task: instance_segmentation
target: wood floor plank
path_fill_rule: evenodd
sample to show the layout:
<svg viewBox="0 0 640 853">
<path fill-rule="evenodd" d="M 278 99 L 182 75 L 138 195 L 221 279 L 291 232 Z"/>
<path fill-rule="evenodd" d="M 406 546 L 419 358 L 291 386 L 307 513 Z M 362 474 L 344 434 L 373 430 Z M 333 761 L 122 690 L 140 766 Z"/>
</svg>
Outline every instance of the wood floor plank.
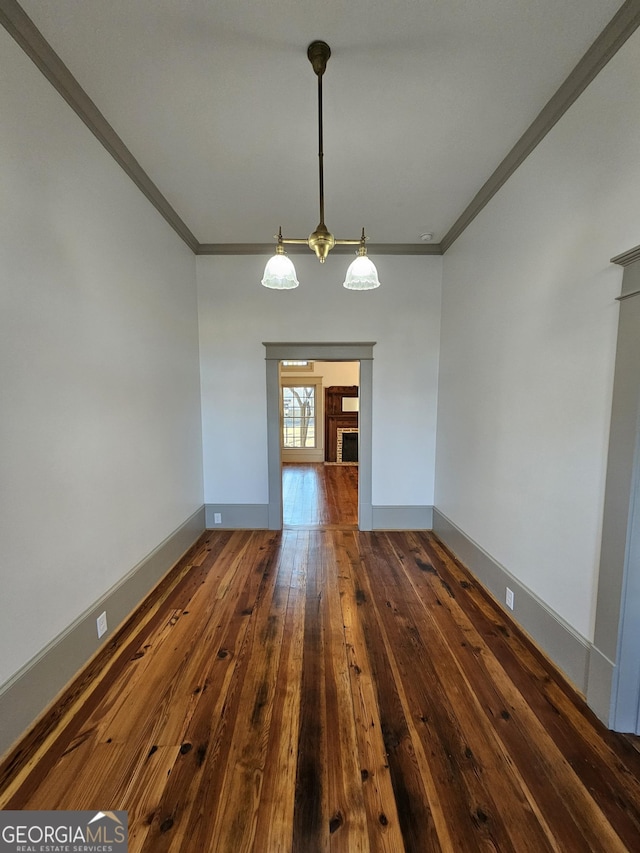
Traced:
<svg viewBox="0 0 640 853">
<path fill-rule="evenodd" d="M 430 851 L 455 851 L 455 847 L 447 824 L 444 807 L 430 763 L 420 744 L 416 729 L 407 708 L 407 701 L 403 684 L 395 658 L 395 649 L 386 631 L 374 598 L 367 570 L 361 565 L 356 568 L 355 580 L 359 614 L 377 688 L 382 732 L 405 849 L 409 853 L 426 853 Z M 370 543 L 369 536 L 360 536 L 360 547 L 366 564 Z"/>
<path fill-rule="evenodd" d="M 203 822 L 201 831 L 195 836 L 191 835 L 192 842 L 201 849 L 248 851 L 253 849 L 259 804 L 261 797 L 269 730 L 273 708 L 276 678 L 293 566 L 289 561 L 280 561 L 275 569 L 276 577 L 270 593 L 265 595 L 257 609 L 248 632 L 246 653 L 247 669 L 240 696 L 240 706 L 230 745 L 222 791 L 217 803 L 216 819 L 208 829 Z"/>
<path fill-rule="evenodd" d="M 323 540 L 322 576 L 324 592 L 323 600 L 326 646 L 325 670 L 326 678 L 327 727 L 328 797 L 330 816 L 330 848 L 333 853 L 370 853 L 362 779 L 358 753 L 356 729 L 342 609 L 337 575 L 338 567 L 334 535 L 323 532 L 318 534 Z"/>
<path fill-rule="evenodd" d="M 284 514 L 283 518 L 285 527 L 313 527 L 349 529 L 356 529 L 358 519 L 358 466 L 317 463 L 284 463 L 282 473 Z"/>
<path fill-rule="evenodd" d="M 321 565 L 319 541 L 316 535 L 309 540 L 306 565 L 315 567 L 316 571 L 308 571 L 305 593 L 305 616 L 303 628 L 303 652 L 300 710 L 300 727 L 294 807 L 293 840 L 292 850 L 296 853 L 324 853 L 329 850 L 329 821 L 327 759 L 327 738 L 325 676 L 325 646 L 322 598 L 323 594 L 321 573 L 317 569 Z"/>
<path fill-rule="evenodd" d="M 277 559 L 277 536 L 256 533 L 250 534 L 256 547 L 237 570 L 230 566 L 218 591 L 213 593 L 220 600 L 227 600 L 231 604 L 219 643 L 209 650 L 210 661 L 196 709 L 185 731 L 178 758 L 156 810 L 142 850 L 157 853 L 182 850 L 200 835 L 210 835 L 220 797 L 234 730 L 238 719 L 242 689 L 247 673 L 252 636 L 251 625 L 263 602 L 269 602 L 273 590 L 274 564 Z"/>
<path fill-rule="evenodd" d="M 130 853 L 352 853 L 411 853 L 492 851 L 502 853 L 640 853 L 640 754 L 638 740 L 606 732 L 571 686 L 431 532 L 358 532 L 350 520 L 340 521 L 340 494 L 348 489 L 347 506 L 357 506 L 357 478 L 317 469 L 291 471 L 291 489 L 306 521 L 282 531 L 209 531 L 169 574 L 0 765 L 0 805 L 5 808 L 124 809 L 129 813 Z"/>
<path fill-rule="evenodd" d="M 382 732 L 381 717 L 369 655 L 358 613 L 359 601 L 355 586 L 354 569 L 359 561 L 359 554 L 354 536 L 350 534 L 341 534 L 337 551 L 337 574 L 342 609 L 354 718 L 363 794 L 368 823 L 369 840 L 372 853 L 402 853 L 404 846 Z"/>
<path fill-rule="evenodd" d="M 302 672 L 306 582 L 307 572 L 308 532 L 289 531 L 283 535 L 290 546 L 286 556 L 292 563 L 290 593 L 287 604 L 279 669 L 276 677 L 274 704 L 266 758 L 262 795 L 255 836 L 264 850 L 276 853 L 288 853 L 292 850 L 295 781 L 296 777 Z"/>
<path fill-rule="evenodd" d="M 408 613 L 408 603 L 402 598 L 400 573 L 396 571 L 394 580 L 377 570 L 383 566 L 390 570 L 389 558 L 385 553 L 386 537 L 382 534 L 371 534 L 367 558 L 375 603 L 381 622 L 393 648 L 398 668 L 398 678 L 404 686 L 408 715 L 417 730 L 412 743 L 422 745 L 437 787 L 447 789 L 447 797 L 441 803 L 447 825 L 454 825 L 451 831 L 453 848 L 471 851 L 483 849 L 486 840 L 494 843 L 500 832 L 499 820 L 487 802 L 486 794 L 465 753 L 465 744 L 461 742 L 460 723 L 444 698 L 438 681 L 430 676 L 427 651 L 420 645 L 418 628 Z M 419 661 L 422 670 L 419 675 L 414 669 Z M 456 677 L 450 670 L 444 677 Z"/>
</svg>

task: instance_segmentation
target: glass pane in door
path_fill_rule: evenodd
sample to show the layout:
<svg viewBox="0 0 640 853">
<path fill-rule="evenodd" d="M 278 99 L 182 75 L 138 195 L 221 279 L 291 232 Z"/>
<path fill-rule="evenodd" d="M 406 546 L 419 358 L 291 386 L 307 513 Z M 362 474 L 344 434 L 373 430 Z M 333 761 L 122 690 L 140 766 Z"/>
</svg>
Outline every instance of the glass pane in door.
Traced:
<svg viewBox="0 0 640 853">
<path fill-rule="evenodd" d="M 315 414 L 316 410 L 315 385 L 307 386 L 283 386 L 282 390 L 283 424 L 283 448 L 316 448 L 316 431 Z"/>
</svg>

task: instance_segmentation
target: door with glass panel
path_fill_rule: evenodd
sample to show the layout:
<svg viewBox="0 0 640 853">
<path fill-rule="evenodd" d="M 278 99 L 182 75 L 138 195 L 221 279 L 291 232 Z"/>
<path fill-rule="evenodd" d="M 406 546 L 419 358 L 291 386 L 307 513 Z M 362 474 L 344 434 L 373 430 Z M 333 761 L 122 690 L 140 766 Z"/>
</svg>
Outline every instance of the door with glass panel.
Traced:
<svg viewBox="0 0 640 853">
<path fill-rule="evenodd" d="M 321 399 L 322 387 L 320 383 L 313 381 L 305 381 L 297 378 L 281 385 L 281 444 L 283 461 L 294 461 L 323 462 L 323 445 Z"/>
</svg>

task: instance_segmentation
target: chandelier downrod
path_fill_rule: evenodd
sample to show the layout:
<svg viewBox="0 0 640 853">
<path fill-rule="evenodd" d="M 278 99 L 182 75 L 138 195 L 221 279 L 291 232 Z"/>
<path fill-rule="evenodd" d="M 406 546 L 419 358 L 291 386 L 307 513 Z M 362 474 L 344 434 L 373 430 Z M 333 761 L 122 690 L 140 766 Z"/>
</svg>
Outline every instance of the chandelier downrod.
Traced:
<svg viewBox="0 0 640 853">
<path fill-rule="evenodd" d="M 329 45 L 322 41 L 314 41 L 309 46 L 307 52 L 308 57 L 318 78 L 318 137 L 319 179 L 320 225 L 324 225 L 324 179 L 323 160 L 324 156 L 323 147 L 323 98 L 322 81 L 328 60 L 332 54 Z"/>
<path fill-rule="evenodd" d="M 320 222 L 324 224 L 324 195 L 323 150 L 323 118 L 322 95 L 322 75 L 318 75 L 318 104 L 319 116 L 318 120 L 319 134 L 319 150 L 318 154 L 319 162 L 319 202 Z"/>
</svg>

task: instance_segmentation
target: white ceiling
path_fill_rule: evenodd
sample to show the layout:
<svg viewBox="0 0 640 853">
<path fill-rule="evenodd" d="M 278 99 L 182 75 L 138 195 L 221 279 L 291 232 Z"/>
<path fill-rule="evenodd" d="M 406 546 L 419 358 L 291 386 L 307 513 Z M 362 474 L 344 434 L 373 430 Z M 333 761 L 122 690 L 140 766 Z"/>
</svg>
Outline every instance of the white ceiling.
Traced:
<svg viewBox="0 0 640 853">
<path fill-rule="evenodd" d="M 338 238 L 357 238 L 363 225 L 372 243 L 419 243 L 421 232 L 432 231 L 439 242 L 621 6 L 620 0 L 328 0 L 321 4 L 299 0 L 22 0 L 21 5 L 200 243 L 268 243 L 280 224 L 286 236 L 305 237 L 318 223 L 317 80 L 305 54 L 313 39 L 327 40 L 333 52 L 323 79 L 326 223 Z"/>
</svg>

